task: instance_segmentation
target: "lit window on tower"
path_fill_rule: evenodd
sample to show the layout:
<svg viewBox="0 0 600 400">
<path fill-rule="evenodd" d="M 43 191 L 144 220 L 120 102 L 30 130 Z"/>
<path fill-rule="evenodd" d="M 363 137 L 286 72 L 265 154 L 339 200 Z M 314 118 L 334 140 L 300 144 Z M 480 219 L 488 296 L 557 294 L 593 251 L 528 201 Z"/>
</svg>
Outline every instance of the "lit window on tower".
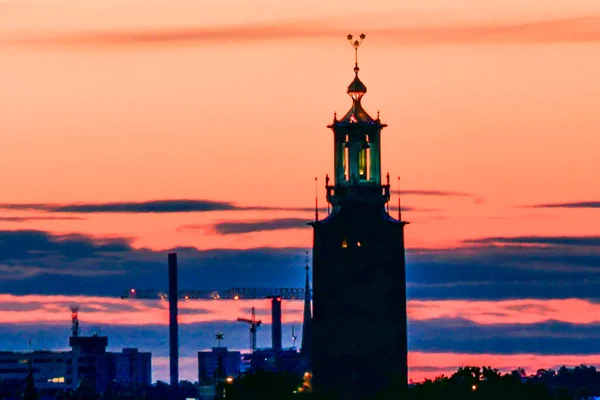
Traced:
<svg viewBox="0 0 600 400">
<path fill-rule="evenodd" d="M 347 147 L 345 147 L 344 152 L 343 162 L 344 168 L 344 178 L 347 182 L 349 179 L 349 148 Z"/>
<path fill-rule="evenodd" d="M 368 180 L 369 178 L 369 173 L 368 175 L 369 167 L 369 161 L 370 156 L 368 147 L 365 149 L 361 149 L 359 155 L 359 178 L 362 180 Z"/>
<path fill-rule="evenodd" d="M 348 239 L 344 238 L 343 237 L 341 247 L 343 248 L 347 248 L 348 246 L 347 240 Z"/>
</svg>

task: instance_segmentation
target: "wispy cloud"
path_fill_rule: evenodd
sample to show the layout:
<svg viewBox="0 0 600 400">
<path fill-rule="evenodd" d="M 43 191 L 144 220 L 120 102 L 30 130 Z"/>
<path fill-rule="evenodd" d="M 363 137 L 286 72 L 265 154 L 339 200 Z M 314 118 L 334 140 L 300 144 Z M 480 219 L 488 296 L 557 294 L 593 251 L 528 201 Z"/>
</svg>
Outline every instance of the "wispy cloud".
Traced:
<svg viewBox="0 0 600 400">
<path fill-rule="evenodd" d="M 296 20 L 238 25 L 210 27 L 134 30 L 122 30 L 87 32 L 75 32 L 60 34 L 44 33 L 22 38 L 4 39 L 5 44 L 33 46 L 92 46 L 99 47 L 188 44 L 197 45 L 208 45 L 280 40 L 343 37 L 347 32 L 347 19 L 329 18 L 316 20 Z M 523 21 L 515 22 L 489 22 L 418 26 L 374 26 L 369 29 L 370 35 L 378 36 L 378 42 L 393 45 L 489 44 L 525 44 L 529 43 L 600 42 L 600 16 L 582 16 L 571 18 Z"/>
<path fill-rule="evenodd" d="M 600 208 L 600 201 L 582 201 L 578 202 L 552 203 L 538 204 L 526 206 L 523 207 L 530 208 L 582 208 L 586 209 L 587 208 L 596 209 Z"/>
<path fill-rule="evenodd" d="M 217 223 L 212 226 L 213 230 L 219 235 L 230 235 L 243 234 L 257 232 L 272 231 L 281 230 L 300 229 L 308 228 L 309 219 L 291 218 L 282 218 L 280 219 L 275 219 L 229 222 L 221 222 Z"/>
<path fill-rule="evenodd" d="M 17 281 L 29 278 L 46 276 L 50 275 L 87 278 L 126 275 L 127 271 L 121 270 L 93 269 L 63 268 L 41 267 L 29 265 L 28 266 L 16 265 L 8 265 L 0 263 L 0 273 L 2 274 L 2 278 L 8 281 L 12 280 Z"/>
<path fill-rule="evenodd" d="M 16 222 L 16 223 L 33 221 L 56 220 L 84 220 L 84 218 L 71 216 L 57 217 L 59 216 L 42 216 L 20 217 L 4 217 L 0 216 L 0 222 Z"/>
<path fill-rule="evenodd" d="M 240 206 L 231 202 L 196 199 L 173 199 L 171 200 L 153 200 L 137 202 L 119 202 L 52 204 L 46 203 L 0 203 L 0 209 L 13 210 L 41 211 L 55 213 L 173 213 L 204 212 L 227 211 L 290 211 L 313 212 L 315 208 L 307 207 L 282 207 L 260 206 Z"/>
<path fill-rule="evenodd" d="M 579 246 L 585 246 L 600 247 L 600 236 L 583 236 L 579 237 L 563 236 L 520 236 L 516 237 L 490 237 L 465 240 L 464 243 L 495 244 L 501 244 L 546 245 Z"/>
<path fill-rule="evenodd" d="M 394 194 L 406 195 L 411 196 L 425 196 L 448 197 L 459 197 L 472 199 L 476 203 L 482 203 L 483 199 L 471 193 L 462 192 L 454 191 L 432 190 L 402 190 L 398 191 L 393 191 Z"/>
</svg>

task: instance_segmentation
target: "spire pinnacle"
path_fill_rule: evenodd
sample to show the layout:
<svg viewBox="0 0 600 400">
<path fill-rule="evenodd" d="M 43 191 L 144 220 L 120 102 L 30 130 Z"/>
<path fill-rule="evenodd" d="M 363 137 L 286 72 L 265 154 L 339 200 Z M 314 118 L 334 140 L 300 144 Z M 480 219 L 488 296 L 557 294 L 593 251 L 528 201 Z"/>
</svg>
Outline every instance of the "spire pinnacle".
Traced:
<svg viewBox="0 0 600 400">
<path fill-rule="evenodd" d="M 352 34 L 348 34 L 347 38 L 355 50 L 355 65 L 354 72 L 357 74 L 359 70 L 358 63 L 358 49 L 362 43 L 366 36 L 363 32 L 359 37 L 360 40 L 355 40 Z"/>
<path fill-rule="evenodd" d="M 302 335 L 301 352 L 305 355 L 310 356 L 311 352 L 312 326 L 311 298 L 310 287 L 309 268 L 309 264 L 310 260 L 308 251 L 306 251 L 306 267 L 305 265 L 306 273 L 305 293 L 304 304 L 304 313 Z"/>
</svg>

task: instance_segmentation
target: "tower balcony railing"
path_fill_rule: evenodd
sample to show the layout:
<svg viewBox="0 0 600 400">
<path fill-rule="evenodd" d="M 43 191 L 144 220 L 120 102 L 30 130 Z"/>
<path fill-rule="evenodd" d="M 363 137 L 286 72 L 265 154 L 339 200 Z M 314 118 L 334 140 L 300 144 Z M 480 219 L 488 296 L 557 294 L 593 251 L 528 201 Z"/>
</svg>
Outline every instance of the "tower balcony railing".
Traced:
<svg viewBox="0 0 600 400">
<path fill-rule="evenodd" d="M 327 200 L 330 204 L 335 205 L 341 204 L 347 202 L 365 203 L 372 204 L 382 205 L 389 201 L 390 197 L 390 185 L 359 185 L 353 185 L 343 186 L 339 185 L 331 186 L 330 185 L 326 186 L 327 194 Z"/>
</svg>

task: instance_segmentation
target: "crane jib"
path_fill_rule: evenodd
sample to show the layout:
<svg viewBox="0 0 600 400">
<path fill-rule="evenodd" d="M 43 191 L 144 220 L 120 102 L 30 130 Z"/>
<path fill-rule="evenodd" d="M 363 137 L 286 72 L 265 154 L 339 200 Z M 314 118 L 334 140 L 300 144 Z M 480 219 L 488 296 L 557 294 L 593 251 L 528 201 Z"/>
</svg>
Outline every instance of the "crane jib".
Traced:
<svg viewBox="0 0 600 400">
<path fill-rule="evenodd" d="M 279 297 L 286 300 L 300 300 L 305 298 L 305 289 L 301 288 L 233 288 L 224 290 L 178 290 L 178 298 L 183 299 L 197 299 L 216 300 L 220 299 L 224 300 L 257 299 L 264 299 L 272 297 Z M 123 293 L 122 298 L 153 299 L 168 299 L 168 291 L 163 291 L 147 289 L 138 289 L 132 288 Z"/>
</svg>

